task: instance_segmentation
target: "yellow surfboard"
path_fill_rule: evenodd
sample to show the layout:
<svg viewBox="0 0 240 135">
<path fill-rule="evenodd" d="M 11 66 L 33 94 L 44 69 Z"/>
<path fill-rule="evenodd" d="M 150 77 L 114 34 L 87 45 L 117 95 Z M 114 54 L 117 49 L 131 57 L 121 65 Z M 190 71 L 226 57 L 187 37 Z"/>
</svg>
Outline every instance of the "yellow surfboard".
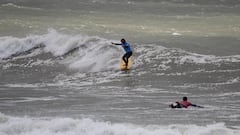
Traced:
<svg viewBox="0 0 240 135">
<path fill-rule="evenodd" d="M 120 65 L 120 69 L 123 70 L 129 70 L 131 68 L 132 64 L 132 59 L 131 56 L 128 60 L 128 66 L 126 68 L 126 64 L 121 58 Z"/>
</svg>

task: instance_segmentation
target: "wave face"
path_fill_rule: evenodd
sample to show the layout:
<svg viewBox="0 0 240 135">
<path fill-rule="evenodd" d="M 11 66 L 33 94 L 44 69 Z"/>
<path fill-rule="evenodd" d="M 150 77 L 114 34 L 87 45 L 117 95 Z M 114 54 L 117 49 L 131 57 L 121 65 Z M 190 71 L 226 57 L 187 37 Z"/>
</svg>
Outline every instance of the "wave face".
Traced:
<svg viewBox="0 0 240 135">
<path fill-rule="evenodd" d="M 50 135 L 62 135 L 60 134 L 69 135 L 77 135 L 81 134 L 88 135 L 123 135 L 121 134 L 128 135 L 143 135 L 141 134 L 148 135 L 189 135 L 193 134 L 198 135 L 207 135 L 211 134 L 224 135 L 238 135 L 240 132 L 239 130 L 229 129 L 224 124 L 220 123 L 205 126 L 189 125 L 175 125 L 161 126 L 153 125 L 145 126 L 129 124 L 104 122 L 98 121 L 94 121 L 90 119 L 83 119 L 61 118 L 33 118 L 25 117 L 21 118 L 8 116 L 1 114 L 0 117 L 1 121 L 0 122 L 0 133 L 3 135 L 13 135 L 17 134 L 26 135 L 37 135 L 41 134 Z"/>
<path fill-rule="evenodd" d="M 48 34 L 42 35 L 31 35 L 27 37 L 23 38 L 7 37 L 1 37 L 1 45 L 0 49 L 2 62 L 18 61 L 27 58 L 35 58 L 33 57 L 39 58 L 44 57 L 46 54 L 50 56 L 45 58 L 44 62 L 54 59 L 54 61 L 59 63 L 69 65 L 69 68 L 73 68 L 81 70 L 87 69 L 88 72 L 93 71 L 98 71 L 106 69 L 107 70 L 114 68 L 116 65 L 116 60 L 118 64 L 118 58 L 121 54 L 120 50 L 116 47 L 111 46 L 110 41 L 97 37 L 92 37 L 81 35 L 74 35 L 76 36 L 60 34 L 54 30 L 50 30 Z M 28 66 L 38 64 L 34 61 Z M 12 66 L 4 66 L 6 69 Z"/>
</svg>

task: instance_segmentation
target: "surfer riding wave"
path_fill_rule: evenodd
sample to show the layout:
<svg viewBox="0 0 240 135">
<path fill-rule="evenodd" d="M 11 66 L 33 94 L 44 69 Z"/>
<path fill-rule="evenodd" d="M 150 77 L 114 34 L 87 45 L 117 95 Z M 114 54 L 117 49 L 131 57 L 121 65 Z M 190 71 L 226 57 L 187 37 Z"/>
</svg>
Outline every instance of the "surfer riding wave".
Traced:
<svg viewBox="0 0 240 135">
<path fill-rule="evenodd" d="M 129 59 L 132 55 L 132 51 L 131 47 L 129 43 L 127 43 L 125 39 L 121 39 L 121 43 L 114 43 L 112 42 L 113 45 L 121 45 L 124 49 L 126 53 L 124 54 L 122 58 L 126 65 L 126 67 L 128 67 L 128 63 Z"/>
</svg>

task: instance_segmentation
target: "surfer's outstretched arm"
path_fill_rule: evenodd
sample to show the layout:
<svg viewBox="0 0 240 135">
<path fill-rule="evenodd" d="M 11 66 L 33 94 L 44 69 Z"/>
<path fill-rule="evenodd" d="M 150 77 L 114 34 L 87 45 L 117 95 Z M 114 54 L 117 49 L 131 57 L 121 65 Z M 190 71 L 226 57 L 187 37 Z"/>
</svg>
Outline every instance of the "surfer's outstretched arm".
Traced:
<svg viewBox="0 0 240 135">
<path fill-rule="evenodd" d="M 121 45 L 123 44 L 115 43 L 112 42 L 113 45 Z"/>
</svg>

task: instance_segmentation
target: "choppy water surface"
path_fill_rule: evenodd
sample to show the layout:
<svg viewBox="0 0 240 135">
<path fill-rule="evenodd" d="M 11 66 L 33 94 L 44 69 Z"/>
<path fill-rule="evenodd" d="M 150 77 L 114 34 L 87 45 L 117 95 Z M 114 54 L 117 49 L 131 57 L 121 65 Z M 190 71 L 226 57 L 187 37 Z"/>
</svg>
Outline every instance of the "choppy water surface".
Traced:
<svg viewBox="0 0 240 135">
<path fill-rule="evenodd" d="M 68 1 L 37 1 L 24 0 L 20 1 L 4 0 L 0 2 L 0 77 L 0 133 L 5 135 L 24 134 L 101 134 L 105 135 L 110 134 L 164 134 L 178 135 L 199 134 L 235 135 L 239 134 L 240 112 L 240 94 L 239 90 L 240 82 L 240 54 L 239 40 L 240 31 L 239 6 L 240 2 L 236 0 L 220 1 L 167 1 L 143 1 L 137 0 L 120 2 L 111 0 L 79 1 L 72 0 Z M 113 46 L 110 42 L 118 42 L 122 38 L 126 38 L 134 48 L 133 65 L 131 71 L 119 71 L 119 62 L 124 52 L 119 46 Z M 187 96 L 191 102 L 204 106 L 204 108 L 172 109 L 168 107 L 170 103 L 181 100 L 182 96 Z"/>
</svg>

